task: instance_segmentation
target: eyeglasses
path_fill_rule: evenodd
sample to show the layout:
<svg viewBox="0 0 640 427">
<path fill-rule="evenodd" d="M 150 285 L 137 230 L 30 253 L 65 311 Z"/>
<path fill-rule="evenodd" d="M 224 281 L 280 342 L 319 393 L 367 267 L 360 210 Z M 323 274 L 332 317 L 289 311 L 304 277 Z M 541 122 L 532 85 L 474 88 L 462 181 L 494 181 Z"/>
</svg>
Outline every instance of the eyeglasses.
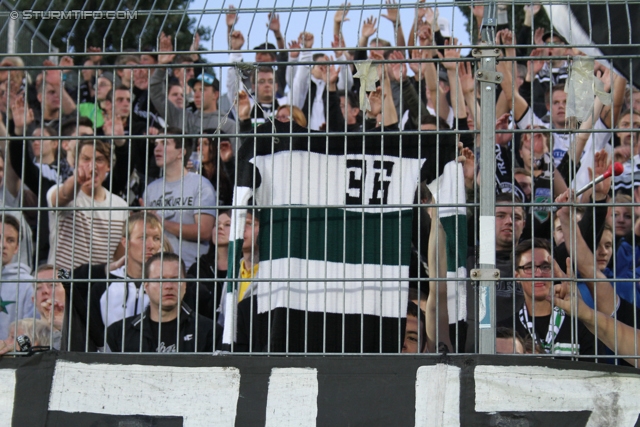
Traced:
<svg viewBox="0 0 640 427">
<path fill-rule="evenodd" d="M 531 274 L 535 267 L 536 272 L 539 269 L 541 273 L 546 274 L 550 273 L 552 269 L 552 265 L 548 263 L 544 263 L 539 265 L 535 265 L 518 266 L 517 269 L 522 271 L 525 274 Z"/>
</svg>

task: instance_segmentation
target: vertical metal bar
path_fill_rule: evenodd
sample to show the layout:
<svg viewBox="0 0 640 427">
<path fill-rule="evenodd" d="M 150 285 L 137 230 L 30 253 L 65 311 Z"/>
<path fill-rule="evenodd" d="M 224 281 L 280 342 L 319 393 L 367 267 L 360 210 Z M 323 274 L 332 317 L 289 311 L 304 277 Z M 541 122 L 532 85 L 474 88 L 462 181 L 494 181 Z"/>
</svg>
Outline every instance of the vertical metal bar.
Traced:
<svg viewBox="0 0 640 427">
<path fill-rule="evenodd" d="M 495 143 L 496 99 L 495 93 L 496 83 L 481 79 L 481 139 L 480 166 L 481 170 L 480 197 L 480 243 L 481 247 L 479 265 L 479 269 L 495 269 L 495 263 L 495 163 L 494 147 Z M 487 72 L 495 74 L 496 66 L 496 58 L 498 50 L 493 48 L 495 42 L 496 20 L 496 2 L 492 1 L 485 6 L 482 28 L 482 47 L 473 51 L 475 56 L 481 56 L 481 61 L 475 78 L 482 78 Z M 488 281 L 482 280 L 480 284 L 480 305 L 484 304 L 486 311 L 490 315 L 488 319 L 479 319 L 480 354 L 495 354 L 496 319 L 495 310 L 495 281 Z"/>
</svg>

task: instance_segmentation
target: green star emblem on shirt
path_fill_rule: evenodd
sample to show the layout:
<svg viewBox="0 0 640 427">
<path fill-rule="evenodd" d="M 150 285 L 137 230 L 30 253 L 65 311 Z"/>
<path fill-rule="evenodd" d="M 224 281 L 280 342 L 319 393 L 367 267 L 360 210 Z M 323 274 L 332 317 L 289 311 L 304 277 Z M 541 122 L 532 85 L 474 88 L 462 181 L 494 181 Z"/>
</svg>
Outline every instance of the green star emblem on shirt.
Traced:
<svg viewBox="0 0 640 427">
<path fill-rule="evenodd" d="M 15 304 L 15 301 L 4 301 L 0 296 L 0 312 L 8 314 L 6 307 L 11 304 Z"/>
</svg>

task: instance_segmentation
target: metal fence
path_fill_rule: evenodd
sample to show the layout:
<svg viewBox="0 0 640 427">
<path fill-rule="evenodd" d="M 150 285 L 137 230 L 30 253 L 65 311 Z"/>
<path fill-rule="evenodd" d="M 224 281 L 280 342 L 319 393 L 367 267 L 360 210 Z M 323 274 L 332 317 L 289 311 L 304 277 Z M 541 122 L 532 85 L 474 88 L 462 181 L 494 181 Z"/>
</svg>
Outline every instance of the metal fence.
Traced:
<svg viewBox="0 0 640 427">
<path fill-rule="evenodd" d="M 69 52 L 57 54 L 57 64 L 45 62 L 34 44 L 0 60 L 0 111 L 4 123 L 3 268 L 0 279 L 0 334 L 8 334 L 0 353 L 21 354 L 37 347 L 75 351 L 283 353 L 287 354 L 516 353 L 614 363 L 634 363 L 637 357 L 636 200 L 637 131 L 640 127 L 637 40 L 633 27 L 640 5 L 631 1 L 582 3 L 478 2 L 338 5 L 224 5 L 197 11 L 195 23 L 189 23 L 183 10 L 145 10 L 129 6 L 137 17 L 124 27 L 108 23 L 105 32 L 92 24 L 83 36 L 86 51 L 79 54 L 63 24 L 55 26 L 49 44 L 61 33 Z M 194 25 L 211 25 L 189 49 Z M 0 12 L 3 34 L 18 22 Z M 463 34 L 457 10 L 470 14 Z M 124 46 L 134 28 L 141 33 L 135 44 Z M 611 167 L 617 177 L 593 181 Z M 151 34 L 155 43 L 150 50 L 142 42 Z M 588 191 L 577 198 L 570 192 L 584 187 Z M 103 44 L 90 47 L 102 33 Z M 44 17 L 35 28 L 47 29 Z M 33 84 L 22 77 L 32 72 Z"/>
</svg>

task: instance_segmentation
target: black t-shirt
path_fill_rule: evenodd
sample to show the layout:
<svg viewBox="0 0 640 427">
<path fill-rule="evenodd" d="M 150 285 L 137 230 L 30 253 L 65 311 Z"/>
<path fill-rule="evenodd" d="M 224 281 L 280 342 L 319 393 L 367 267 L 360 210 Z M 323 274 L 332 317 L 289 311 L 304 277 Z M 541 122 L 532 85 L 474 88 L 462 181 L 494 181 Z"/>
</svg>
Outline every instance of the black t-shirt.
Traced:
<svg viewBox="0 0 640 427">
<path fill-rule="evenodd" d="M 176 352 L 177 318 L 167 322 L 162 322 L 162 325 L 160 333 L 160 341 L 159 345 L 155 345 L 157 352 Z M 158 335 L 159 323 L 150 319 L 151 331 L 154 339 L 154 343 L 157 343 Z"/>
<path fill-rule="evenodd" d="M 500 271 L 501 279 L 496 282 L 496 321 L 500 322 L 513 316 L 514 306 L 516 310 L 524 303 L 524 296 L 522 288 L 520 284 L 513 280 L 506 280 L 506 278 L 512 278 L 514 274 L 513 262 L 511 256 L 511 250 L 505 251 L 496 251 L 496 266 Z"/>
<path fill-rule="evenodd" d="M 595 337 L 581 322 L 577 322 L 577 332 L 572 327 L 573 319 L 566 314 L 555 336 L 552 341 L 554 348 L 551 352 L 559 357 L 570 357 L 571 344 L 576 344 L 576 335 L 579 347 L 577 350 L 579 355 L 594 355 L 596 347 Z M 549 331 L 551 314 L 544 316 L 535 316 L 535 321 L 534 328 L 538 341 L 545 341 Z M 520 309 L 517 310 L 515 320 L 516 332 L 527 341 L 531 339 L 528 328 L 522 322 L 519 315 Z M 513 318 L 500 322 L 499 326 L 512 327 L 513 323 Z M 583 361 L 595 362 L 593 358 L 583 359 Z M 529 319 L 533 324 L 533 317 Z M 563 355 L 563 350 L 567 352 Z"/>
</svg>

